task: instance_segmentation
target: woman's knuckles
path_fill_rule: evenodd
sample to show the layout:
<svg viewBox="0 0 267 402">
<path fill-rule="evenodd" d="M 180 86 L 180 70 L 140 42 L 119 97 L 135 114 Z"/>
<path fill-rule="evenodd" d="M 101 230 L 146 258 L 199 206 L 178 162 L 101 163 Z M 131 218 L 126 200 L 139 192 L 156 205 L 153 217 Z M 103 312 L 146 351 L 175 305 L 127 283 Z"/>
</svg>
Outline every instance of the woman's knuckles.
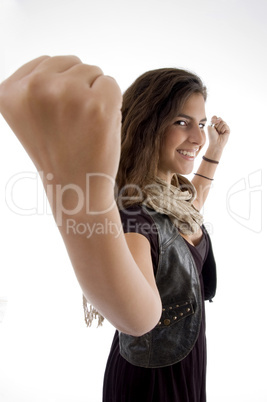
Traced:
<svg viewBox="0 0 267 402">
<path fill-rule="evenodd" d="M 69 120 L 69 112 L 73 112 L 85 110 L 87 114 L 87 118 L 91 117 L 95 122 L 98 118 L 101 121 L 105 121 L 107 114 L 113 113 L 116 109 L 118 110 L 121 103 L 118 92 L 111 93 L 111 87 L 105 87 L 90 89 L 85 82 L 76 77 L 73 78 L 63 74 L 61 76 L 49 77 L 37 72 L 28 78 L 28 82 L 24 86 L 23 96 L 34 109 L 34 106 L 40 110 L 47 107 L 51 110 L 51 116 L 45 116 L 52 118 L 52 116 L 58 113 L 62 116 L 62 113 L 66 112 L 65 119 Z M 23 102 L 25 106 L 27 104 Z"/>
<path fill-rule="evenodd" d="M 120 145 L 121 100 L 122 96 L 116 81 L 111 78 L 100 75 L 101 69 L 77 66 L 75 75 L 75 66 L 69 72 L 57 73 L 51 70 L 51 58 L 45 61 L 50 69 L 38 68 L 26 75 L 15 80 L 13 75 L 0 86 L 0 111 L 22 143 L 39 170 L 41 169 L 61 172 L 68 171 L 68 166 L 80 166 L 76 173 L 81 173 L 89 170 L 94 171 L 102 171 L 115 175 L 118 166 Z M 92 79 L 94 80 L 92 86 L 90 83 Z M 88 74 L 84 74 L 87 70 Z"/>
</svg>

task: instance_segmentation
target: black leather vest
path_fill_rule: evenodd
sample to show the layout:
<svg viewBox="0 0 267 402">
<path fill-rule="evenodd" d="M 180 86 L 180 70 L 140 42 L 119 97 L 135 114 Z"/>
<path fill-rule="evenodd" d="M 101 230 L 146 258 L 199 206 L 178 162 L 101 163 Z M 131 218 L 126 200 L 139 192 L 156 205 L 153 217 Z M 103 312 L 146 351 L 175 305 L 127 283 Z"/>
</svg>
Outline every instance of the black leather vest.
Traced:
<svg viewBox="0 0 267 402">
<path fill-rule="evenodd" d="M 123 357 L 133 365 L 149 368 L 164 367 L 178 362 L 185 358 L 191 351 L 198 337 L 202 318 L 202 298 L 198 272 L 192 255 L 185 241 L 176 228 L 171 222 L 167 215 L 157 213 L 153 210 L 144 207 L 145 211 L 151 216 L 157 226 L 159 245 L 159 259 L 156 276 L 156 282 L 161 297 L 163 309 L 161 319 L 154 329 L 140 337 L 134 337 L 120 332 L 119 336 L 120 352 Z M 216 288 L 216 266 L 209 237 L 209 253 L 203 267 L 202 274 L 204 283 L 205 299 L 211 300 L 215 296 Z"/>
</svg>

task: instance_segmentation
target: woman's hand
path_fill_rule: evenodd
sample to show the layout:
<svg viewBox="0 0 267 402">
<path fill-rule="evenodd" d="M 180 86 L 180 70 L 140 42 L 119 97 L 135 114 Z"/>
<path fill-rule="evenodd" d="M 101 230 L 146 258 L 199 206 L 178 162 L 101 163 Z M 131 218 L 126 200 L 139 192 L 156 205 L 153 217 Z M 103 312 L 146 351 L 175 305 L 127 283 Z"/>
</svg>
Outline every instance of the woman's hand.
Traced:
<svg viewBox="0 0 267 402">
<path fill-rule="evenodd" d="M 210 153 L 212 152 L 217 154 L 221 154 L 229 138 L 230 133 L 230 129 L 226 122 L 221 118 L 216 116 L 213 116 L 211 120 L 211 125 L 208 126 L 209 145 L 208 148 Z"/>
<path fill-rule="evenodd" d="M 43 56 L 31 61 L 23 66 L 0 85 L 0 111 L 28 153 L 39 171 L 42 171 L 44 178 L 48 174 L 53 175 L 55 182 L 64 185 L 71 183 L 79 185 L 84 181 L 86 173 L 103 173 L 115 178 L 118 166 L 120 154 L 121 101 L 122 101 L 121 91 L 113 78 L 104 75 L 99 67 L 83 64 L 76 56 L 59 56 L 55 57 Z"/>
</svg>

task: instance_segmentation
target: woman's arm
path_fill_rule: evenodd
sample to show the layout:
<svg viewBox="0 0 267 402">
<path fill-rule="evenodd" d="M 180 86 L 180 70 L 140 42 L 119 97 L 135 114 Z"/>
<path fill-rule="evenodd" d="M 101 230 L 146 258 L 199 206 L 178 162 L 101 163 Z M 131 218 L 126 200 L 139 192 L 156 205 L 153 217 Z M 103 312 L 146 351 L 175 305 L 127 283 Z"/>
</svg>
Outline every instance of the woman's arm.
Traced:
<svg viewBox="0 0 267 402">
<path fill-rule="evenodd" d="M 48 57 L 44 56 L 25 64 L 0 86 L 0 111 L 28 153 L 40 173 L 54 216 L 72 262 L 78 280 L 87 299 L 119 330 L 137 336 L 146 333 L 156 325 L 161 315 L 161 301 L 155 284 L 151 278 L 152 268 L 149 245 L 146 239 L 141 236 L 128 246 L 122 228 L 119 213 L 114 200 L 114 184 L 120 156 L 121 100 L 121 92 L 114 79 L 104 75 L 98 67 L 85 65 L 78 58 L 71 56 Z"/>
<path fill-rule="evenodd" d="M 197 191 L 197 197 L 194 202 L 194 206 L 199 210 L 201 210 L 208 196 L 217 167 L 220 160 L 225 146 L 228 140 L 230 132 L 229 126 L 220 118 L 213 116 L 211 121 L 214 127 L 208 126 L 209 145 L 206 151 L 205 156 L 209 161 L 203 159 L 192 181 Z"/>
</svg>

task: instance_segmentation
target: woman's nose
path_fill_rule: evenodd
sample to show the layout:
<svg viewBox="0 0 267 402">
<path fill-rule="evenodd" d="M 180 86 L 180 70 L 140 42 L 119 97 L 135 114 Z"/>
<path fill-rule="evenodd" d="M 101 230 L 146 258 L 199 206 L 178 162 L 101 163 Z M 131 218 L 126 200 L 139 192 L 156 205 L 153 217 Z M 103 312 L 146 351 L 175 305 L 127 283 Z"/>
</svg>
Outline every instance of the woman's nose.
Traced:
<svg viewBox="0 0 267 402">
<path fill-rule="evenodd" d="M 204 130 L 202 129 L 197 125 L 195 125 L 192 129 L 190 133 L 190 139 L 192 143 L 199 145 L 204 145 L 206 138 Z"/>
</svg>

